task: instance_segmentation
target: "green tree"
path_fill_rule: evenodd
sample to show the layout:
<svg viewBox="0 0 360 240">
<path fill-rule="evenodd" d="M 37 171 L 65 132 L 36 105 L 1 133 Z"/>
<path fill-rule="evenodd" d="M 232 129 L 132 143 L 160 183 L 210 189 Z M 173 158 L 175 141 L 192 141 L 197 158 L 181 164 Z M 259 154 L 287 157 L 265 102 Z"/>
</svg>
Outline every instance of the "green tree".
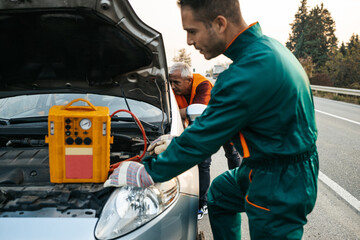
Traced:
<svg viewBox="0 0 360 240">
<path fill-rule="evenodd" d="M 299 59 L 307 59 L 309 55 L 315 65 L 315 70 L 317 70 L 324 65 L 330 56 L 335 54 L 337 50 L 337 39 L 335 35 L 335 23 L 331 16 L 330 12 L 321 4 L 321 6 L 316 6 L 308 12 L 306 7 L 307 2 L 306 0 L 302 0 L 294 21 L 291 25 L 292 29 L 289 39 L 286 45 L 294 54 Z"/>
<path fill-rule="evenodd" d="M 174 62 L 182 62 L 187 63 L 191 68 L 191 56 L 190 58 L 191 53 L 187 53 L 185 48 L 181 48 L 183 49 L 178 50 L 178 55 L 174 56 L 173 59 Z"/>
<path fill-rule="evenodd" d="M 330 57 L 329 61 L 325 65 L 326 68 L 324 72 L 326 71 L 334 83 L 334 86 L 339 87 L 360 89 L 360 43 L 358 35 L 353 35 L 350 39 L 349 43 L 346 44 L 345 54 L 342 53 L 342 51 L 338 51 L 338 53 Z"/>
<path fill-rule="evenodd" d="M 342 55 L 345 56 L 346 54 L 346 47 L 344 43 L 343 41 L 339 49 L 340 53 L 344 54 Z"/>
<path fill-rule="evenodd" d="M 305 55 L 311 56 L 316 67 L 317 68 L 324 66 L 329 57 L 335 54 L 337 49 L 337 39 L 335 35 L 335 23 L 331 16 L 330 12 L 321 4 L 321 6 L 315 6 L 310 12 L 307 19 L 307 26 L 304 31 L 305 38 L 304 47 Z"/>
<path fill-rule="evenodd" d="M 353 34 L 350 39 L 348 44 L 347 45 L 347 49 L 350 53 L 351 52 L 354 50 L 356 51 L 359 45 L 359 36 L 360 35 L 356 34 L 357 35 Z"/>
<path fill-rule="evenodd" d="M 306 27 L 307 19 L 307 0 L 302 0 L 299 8 L 296 14 L 295 13 L 295 18 L 294 23 L 290 24 L 292 32 L 289 35 L 289 39 L 286 43 L 287 48 L 288 48 L 299 58 L 306 58 L 304 51 L 303 53 L 304 39 L 304 31 Z"/>
</svg>

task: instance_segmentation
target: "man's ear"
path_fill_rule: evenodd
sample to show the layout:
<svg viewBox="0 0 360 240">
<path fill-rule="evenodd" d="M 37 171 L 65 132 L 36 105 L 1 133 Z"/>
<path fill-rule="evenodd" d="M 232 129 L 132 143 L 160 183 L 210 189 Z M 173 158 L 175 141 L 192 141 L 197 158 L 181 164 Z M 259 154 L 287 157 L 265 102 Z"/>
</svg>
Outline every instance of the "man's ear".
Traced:
<svg viewBox="0 0 360 240">
<path fill-rule="evenodd" d="M 228 23 L 226 18 L 224 16 L 220 15 L 219 15 L 213 20 L 213 24 L 212 22 L 214 28 L 220 33 L 222 33 L 226 30 L 227 26 Z"/>
</svg>

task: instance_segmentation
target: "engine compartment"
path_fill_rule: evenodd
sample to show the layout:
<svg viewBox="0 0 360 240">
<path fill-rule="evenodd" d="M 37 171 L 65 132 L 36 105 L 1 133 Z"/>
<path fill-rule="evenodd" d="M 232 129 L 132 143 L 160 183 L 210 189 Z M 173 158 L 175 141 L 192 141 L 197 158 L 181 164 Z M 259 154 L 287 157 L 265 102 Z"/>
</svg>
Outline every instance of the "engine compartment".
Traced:
<svg viewBox="0 0 360 240">
<path fill-rule="evenodd" d="M 1 136 L 0 147 L 0 217 L 28 217 L 41 216 L 52 217 L 98 217 L 103 207 L 113 190 L 113 188 L 104 188 L 102 183 L 68 183 L 56 184 L 50 182 L 49 157 L 49 153 L 48 146 L 43 139 L 42 133 L 37 136 L 24 137 L 26 133 L 22 136 L 18 135 Z M 144 140 L 139 136 L 139 131 L 134 123 L 126 123 L 126 131 L 123 123 L 113 123 L 111 133 L 114 138 L 114 142 L 111 146 L 110 161 L 110 165 L 137 155 L 141 155 L 144 147 Z M 149 132 L 149 138 L 154 139 L 158 134 Z"/>
<path fill-rule="evenodd" d="M 102 184 L 88 184 L 63 184 L 31 185 L 27 184 L 13 185 L 1 184 L 0 199 L 0 217 L 35 217 L 39 216 L 54 217 L 95 217 L 99 216 L 101 210 L 112 191 L 110 188 L 103 188 Z"/>
</svg>

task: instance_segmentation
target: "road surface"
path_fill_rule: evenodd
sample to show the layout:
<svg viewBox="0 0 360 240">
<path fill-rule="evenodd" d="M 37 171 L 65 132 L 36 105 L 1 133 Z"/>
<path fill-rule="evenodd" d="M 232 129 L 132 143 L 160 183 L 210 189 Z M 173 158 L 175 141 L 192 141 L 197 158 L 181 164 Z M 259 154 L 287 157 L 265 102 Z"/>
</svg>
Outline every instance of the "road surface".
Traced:
<svg viewBox="0 0 360 240">
<path fill-rule="evenodd" d="M 360 106 L 319 98 L 315 98 L 316 117 L 319 133 L 317 144 L 319 153 L 321 178 L 319 176 L 319 185 L 317 202 L 313 211 L 308 217 L 308 223 L 304 229 L 303 239 L 322 240 L 333 240 L 344 239 L 355 240 L 360 239 L 360 212 L 356 209 L 359 207 L 360 191 L 360 173 L 359 169 L 360 151 Z M 211 180 L 220 174 L 227 170 L 226 158 L 222 149 L 212 156 L 211 175 Z M 198 225 L 199 231 L 203 231 L 206 240 L 211 240 L 213 239 L 208 217 L 206 214 L 203 219 L 198 221 Z M 250 239 L 246 214 L 242 213 L 242 240 L 246 240 Z"/>
</svg>

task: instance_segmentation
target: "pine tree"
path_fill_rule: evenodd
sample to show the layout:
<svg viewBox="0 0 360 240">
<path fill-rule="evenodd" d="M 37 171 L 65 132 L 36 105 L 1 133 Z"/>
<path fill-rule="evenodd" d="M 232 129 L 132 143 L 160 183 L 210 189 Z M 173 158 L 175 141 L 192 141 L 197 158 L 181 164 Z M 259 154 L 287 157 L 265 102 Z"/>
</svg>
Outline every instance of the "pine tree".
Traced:
<svg viewBox="0 0 360 240">
<path fill-rule="evenodd" d="M 344 43 L 343 41 L 339 49 L 340 53 L 344 56 L 346 55 L 346 47 Z"/>
<path fill-rule="evenodd" d="M 325 62 L 328 60 L 331 55 L 334 55 L 337 49 L 337 39 L 335 35 L 335 23 L 331 16 L 330 12 L 321 4 L 321 6 L 315 6 L 310 12 L 308 21 L 307 44 L 305 44 L 308 53 L 313 59 L 317 67 L 324 66 Z"/>
<path fill-rule="evenodd" d="M 323 4 L 316 6 L 307 13 L 306 0 L 302 0 L 298 12 L 296 13 L 294 22 L 292 25 L 292 32 L 286 45 L 294 54 L 299 59 L 305 59 L 310 56 L 317 70 L 324 66 L 329 57 L 337 52 L 337 39 L 335 35 L 335 23 L 331 16 L 330 12 L 325 8 Z"/>
<path fill-rule="evenodd" d="M 350 39 L 348 44 L 347 45 L 347 49 L 350 53 L 359 46 L 359 41 L 360 43 L 359 37 L 359 36 L 360 35 L 356 34 L 357 35 L 353 34 Z"/>
<path fill-rule="evenodd" d="M 323 23 L 322 15 L 322 11 L 319 6 L 317 6 L 311 10 L 308 16 L 307 26 L 304 32 L 305 38 L 304 49 L 305 55 L 312 57 L 313 61 L 317 67 L 322 66 L 326 62 L 327 58 L 327 41 L 325 33 L 325 26 Z"/>
<path fill-rule="evenodd" d="M 299 8 L 297 13 L 295 14 L 295 18 L 294 23 L 290 24 L 292 31 L 289 35 L 289 39 L 286 45 L 294 54 L 296 56 L 299 58 L 304 58 L 306 57 L 304 51 L 303 53 L 304 37 L 304 29 L 306 28 L 307 16 L 307 0 L 302 0 Z"/>
</svg>

